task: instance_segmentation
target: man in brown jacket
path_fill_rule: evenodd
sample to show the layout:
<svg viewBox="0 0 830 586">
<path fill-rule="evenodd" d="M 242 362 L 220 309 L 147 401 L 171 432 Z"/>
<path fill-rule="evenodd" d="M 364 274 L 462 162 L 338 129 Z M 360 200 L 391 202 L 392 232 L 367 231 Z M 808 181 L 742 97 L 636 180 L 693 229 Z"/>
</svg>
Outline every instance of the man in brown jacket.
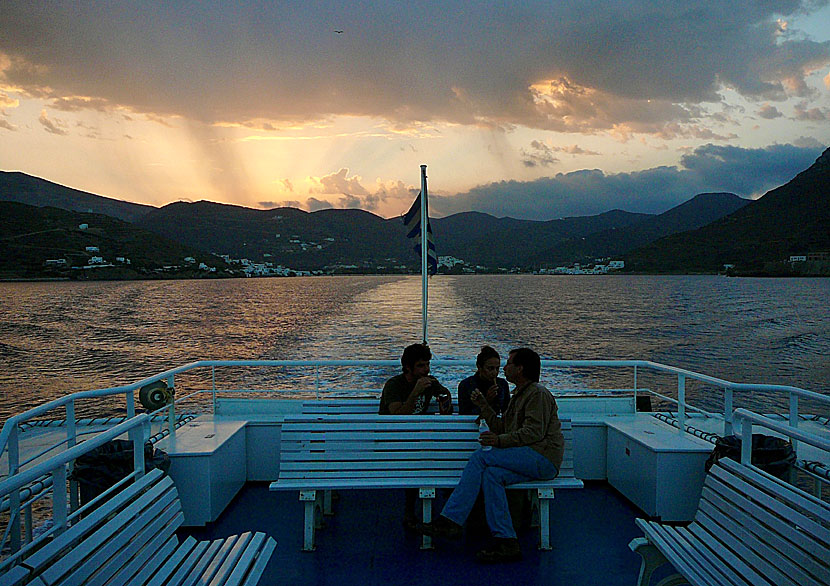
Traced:
<svg viewBox="0 0 830 586">
<path fill-rule="evenodd" d="M 478 551 L 476 560 L 486 563 L 521 560 L 521 552 L 508 508 L 505 486 L 524 481 L 555 478 L 563 458 L 564 442 L 555 399 L 545 387 L 539 384 L 540 359 L 537 353 L 527 348 L 511 350 L 504 370 L 507 380 L 516 385 L 503 419 L 498 417 L 481 393 L 473 393 L 471 399 L 480 409 L 491 431 L 482 433 L 479 441 L 484 449 L 478 450 L 471 456 L 459 482 L 436 521 L 420 526 L 421 533 L 434 536 L 457 539 L 480 491 L 483 490 L 486 518 L 494 538 L 494 547 Z"/>
</svg>

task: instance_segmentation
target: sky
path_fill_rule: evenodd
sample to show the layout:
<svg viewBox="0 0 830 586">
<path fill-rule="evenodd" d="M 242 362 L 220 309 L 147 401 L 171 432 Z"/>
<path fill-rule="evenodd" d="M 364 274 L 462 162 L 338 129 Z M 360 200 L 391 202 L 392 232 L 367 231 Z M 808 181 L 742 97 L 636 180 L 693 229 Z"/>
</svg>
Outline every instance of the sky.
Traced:
<svg viewBox="0 0 830 586">
<path fill-rule="evenodd" d="M 420 165 L 427 165 L 431 216 L 473 210 L 536 221 L 617 209 L 658 214 L 702 192 L 727 191 L 755 199 L 810 166 L 830 142 L 830 0 L 680 0 L 464 2 L 215 2 L 58 2 L 3 0 L 0 9 L 0 171 L 19 171 L 107 197 L 160 206 L 176 201 L 207 200 L 264 209 L 286 205 L 312 211 L 329 207 L 358 207 L 388 218 L 405 212 L 420 188 Z"/>
</svg>

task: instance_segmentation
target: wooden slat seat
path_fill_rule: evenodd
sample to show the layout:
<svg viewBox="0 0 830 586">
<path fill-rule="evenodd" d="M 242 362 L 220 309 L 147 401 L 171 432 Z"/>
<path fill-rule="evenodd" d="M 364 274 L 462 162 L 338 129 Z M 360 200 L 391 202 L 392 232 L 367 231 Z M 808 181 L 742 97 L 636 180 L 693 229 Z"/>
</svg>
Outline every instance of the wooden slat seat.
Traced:
<svg viewBox="0 0 830 586">
<path fill-rule="evenodd" d="M 282 428 L 279 478 L 269 486 L 271 490 L 298 490 L 305 507 L 304 532 L 304 550 L 314 550 L 315 527 L 319 526 L 319 511 L 330 509 L 325 500 L 326 490 L 343 489 L 418 488 L 422 501 L 424 520 L 430 521 L 432 500 L 437 488 L 451 488 L 456 485 L 471 454 L 480 447 L 478 441 L 479 432 L 473 416 L 384 416 L 372 415 L 340 416 L 302 416 L 286 418 Z M 582 488 L 583 482 L 573 476 L 573 436 L 570 420 L 561 420 L 566 442 L 565 460 L 556 479 L 525 482 L 507 487 L 513 489 L 533 489 L 538 500 L 540 524 L 540 548 L 550 550 L 549 502 L 554 496 L 554 488 Z M 423 547 L 430 547 L 430 538 L 424 536 Z"/>
<path fill-rule="evenodd" d="M 830 505 L 787 483 L 766 473 L 724 458 L 707 475 L 694 521 L 686 527 L 669 526 L 641 519 L 636 521 L 646 536 L 632 541 L 629 546 L 643 557 L 638 585 L 648 585 L 655 568 L 669 561 L 680 574 L 663 579 L 659 584 L 728 585 L 750 585 L 801 586 L 830 584 Z"/>
<path fill-rule="evenodd" d="M 174 482 L 159 470 L 153 470 L 119 492 L 38 550 L 22 560 L 17 567 L 28 571 L 27 578 L 18 584 L 33 584 L 38 586 L 95 584 L 124 585 L 150 585 L 219 584 L 252 586 L 257 583 L 276 545 L 276 541 L 262 533 L 249 533 L 208 542 L 200 542 L 190 537 L 180 543 L 175 533 L 184 518 Z"/>
</svg>

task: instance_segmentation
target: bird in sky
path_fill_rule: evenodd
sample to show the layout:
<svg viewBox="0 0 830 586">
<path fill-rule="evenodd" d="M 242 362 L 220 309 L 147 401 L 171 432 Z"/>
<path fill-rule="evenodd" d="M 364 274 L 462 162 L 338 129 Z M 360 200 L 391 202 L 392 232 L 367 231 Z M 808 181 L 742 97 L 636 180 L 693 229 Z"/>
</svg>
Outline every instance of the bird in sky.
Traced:
<svg viewBox="0 0 830 586">
<path fill-rule="evenodd" d="M 341 34 L 345 31 L 341 30 L 335 30 L 332 32 L 338 33 L 336 34 Z"/>
</svg>

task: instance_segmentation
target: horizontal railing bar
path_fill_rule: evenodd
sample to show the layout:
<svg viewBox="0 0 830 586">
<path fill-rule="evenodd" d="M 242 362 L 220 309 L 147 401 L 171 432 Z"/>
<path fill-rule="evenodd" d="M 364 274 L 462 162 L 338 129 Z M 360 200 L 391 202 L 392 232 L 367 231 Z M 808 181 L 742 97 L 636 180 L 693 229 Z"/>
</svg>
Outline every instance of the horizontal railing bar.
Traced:
<svg viewBox="0 0 830 586">
<path fill-rule="evenodd" d="M 830 441 L 824 438 L 819 436 L 788 425 L 779 423 L 767 417 L 752 412 L 742 408 L 734 410 L 734 418 L 743 420 L 746 419 L 753 423 L 807 443 L 824 450 L 830 451 Z"/>
<path fill-rule="evenodd" d="M 16 474 L 0 483 L 0 498 L 12 492 L 21 488 L 51 471 L 74 460 L 80 456 L 100 446 L 138 426 L 143 426 L 149 419 L 146 414 L 141 414 L 114 427 L 59 454 L 44 462 Z"/>
<path fill-rule="evenodd" d="M 173 368 L 131 384 L 117 387 L 78 392 L 49 402 L 12 417 L 6 421 L 0 433 L 0 454 L 5 450 L 13 427 L 56 408 L 62 407 L 76 400 L 88 398 L 97 398 L 115 394 L 132 392 L 147 384 L 171 377 L 197 368 L 222 366 L 231 367 L 330 367 L 351 366 L 364 367 L 371 366 L 398 367 L 400 363 L 396 360 L 356 360 L 200 360 L 179 367 Z M 608 368 L 642 367 L 659 372 L 685 376 L 692 379 L 727 389 L 742 391 L 766 391 L 787 393 L 829 404 L 830 396 L 800 388 L 786 385 L 736 383 L 681 368 L 643 360 L 542 360 L 542 365 L 546 367 L 577 368 L 603 367 Z M 475 366 L 475 360 L 436 359 L 431 362 L 434 367 L 461 366 Z"/>
</svg>

